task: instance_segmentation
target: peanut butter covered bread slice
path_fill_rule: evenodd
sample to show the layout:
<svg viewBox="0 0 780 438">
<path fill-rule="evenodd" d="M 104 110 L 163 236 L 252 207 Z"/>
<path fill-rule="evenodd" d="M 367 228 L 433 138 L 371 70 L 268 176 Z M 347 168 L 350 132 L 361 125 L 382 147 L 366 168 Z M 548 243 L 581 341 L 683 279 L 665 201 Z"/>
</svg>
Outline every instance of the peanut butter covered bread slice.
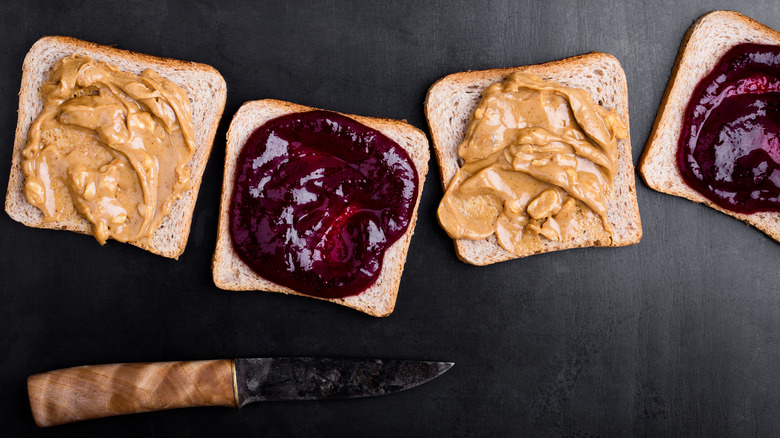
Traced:
<svg viewBox="0 0 780 438">
<path fill-rule="evenodd" d="M 109 238 L 130 243 L 160 255 L 176 258 L 183 252 L 187 240 L 196 197 L 226 97 L 225 83 L 217 71 L 206 65 L 144 55 L 64 37 L 44 37 L 32 47 L 24 62 L 18 121 L 5 209 L 12 218 L 31 227 L 69 230 L 94 235 L 102 244 Z"/>
<path fill-rule="evenodd" d="M 617 60 L 607 54 L 593 53 L 541 65 L 452 74 L 440 80 L 429 89 L 425 107 L 446 193 L 439 208 L 439 221 L 454 240 L 458 256 L 468 263 L 482 265 L 543 252 L 586 246 L 622 246 L 638 242 L 641 237 L 641 225 L 636 200 L 630 145 L 625 77 Z"/>
</svg>

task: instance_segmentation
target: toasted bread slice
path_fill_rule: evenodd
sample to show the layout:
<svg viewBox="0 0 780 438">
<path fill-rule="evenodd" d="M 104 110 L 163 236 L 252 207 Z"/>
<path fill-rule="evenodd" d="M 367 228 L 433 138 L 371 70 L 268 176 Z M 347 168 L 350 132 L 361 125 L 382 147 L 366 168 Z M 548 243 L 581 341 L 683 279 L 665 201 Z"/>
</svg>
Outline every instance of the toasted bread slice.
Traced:
<svg viewBox="0 0 780 438">
<path fill-rule="evenodd" d="M 232 120 L 227 136 L 223 189 L 221 199 L 217 244 L 212 265 L 214 281 L 219 288 L 229 290 L 257 290 L 307 296 L 287 287 L 279 285 L 261 277 L 242 261 L 234 251 L 229 230 L 229 209 L 233 192 L 236 163 L 243 145 L 255 129 L 272 119 L 291 113 L 311 111 L 317 109 L 288 102 L 268 99 L 248 102 L 241 107 Z M 342 114 L 372 128 L 378 130 L 406 150 L 415 165 L 419 180 L 417 201 L 407 231 L 385 253 L 380 276 L 374 284 L 360 294 L 343 298 L 318 298 L 355 309 L 373 316 L 382 317 L 389 315 L 394 309 L 402 273 L 412 235 L 416 224 L 417 212 L 428 167 L 429 147 L 425 133 L 408 124 L 397 120 Z"/>
<path fill-rule="evenodd" d="M 752 43 L 780 45 L 780 33 L 736 12 L 728 11 L 714 11 L 700 17 L 689 29 L 683 39 L 666 89 L 658 110 L 655 121 L 639 163 L 640 174 L 648 186 L 657 191 L 685 198 L 697 203 L 701 203 L 754 226 L 780 242 L 780 212 L 762 212 L 751 214 L 738 213 L 721 208 L 687 185 L 683 180 L 677 165 L 676 156 L 683 116 L 693 91 L 703 77 L 710 73 L 723 55 L 734 46 L 743 43 Z"/>
<path fill-rule="evenodd" d="M 156 254 L 171 258 L 178 258 L 185 249 L 197 195 L 226 99 L 226 83 L 220 74 L 208 65 L 151 56 L 91 43 L 68 37 L 53 36 L 41 38 L 31 48 L 24 60 L 17 124 L 9 183 L 4 207 L 11 218 L 30 227 L 68 230 L 85 234 L 92 234 L 92 225 L 83 217 L 75 215 L 65 220 L 54 222 L 44 222 L 42 212 L 28 202 L 24 193 L 24 176 L 21 169 L 21 153 L 26 145 L 29 128 L 44 107 L 40 92 L 42 83 L 46 80 L 52 67 L 65 56 L 78 53 L 117 67 L 122 70 L 138 74 L 148 68 L 173 81 L 185 90 L 190 100 L 193 126 L 197 148 L 189 164 L 192 186 L 172 207 L 171 211 L 163 220 L 151 239 L 133 244 Z"/>
<path fill-rule="evenodd" d="M 425 103 L 425 112 L 430 128 L 435 154 L 439 163 L 442 185 L 445 190 L 459 168 L 458 146 L 464 139 L 469 122 L 470 116 L 480 101 L 482 92 L 491 84 L 502 81 L 510 74 L 517 71 L 530 73 L 566 86 L 580 88 L 589 92 L 594 101 L 608 109 L 614 109 L 629 128 L 627 83 L 624 72 L 616 58 L 607 54 L 595 52 L 548 63 L 519 67 L 455 73 L 440 79 L 429 89 Z M 635 189 L 634 169 L 629 137 L 618 141 L 618 168 L 614 183 L 614 197 L 607 202 L 607 217 L 613 229 L 612 241 L 606 246 L 623 246 L 637 243 L 641 239 L 642 231 Z M 533 253 L 518 255 L 508 252 L 497 243 L 497 238 L 493 235 L 483 240 L 458 239 L 454 240 L 457 256 L 464 262 L 476 265 L 485 265 L 526 256 Z M 585 232 L 577 238 L 563 242 L 552 241 L 542 238 L 543 248 L 538 253 L 548 252 L 578 247 L 601 246 L 594 237 Z"/>
</svg>

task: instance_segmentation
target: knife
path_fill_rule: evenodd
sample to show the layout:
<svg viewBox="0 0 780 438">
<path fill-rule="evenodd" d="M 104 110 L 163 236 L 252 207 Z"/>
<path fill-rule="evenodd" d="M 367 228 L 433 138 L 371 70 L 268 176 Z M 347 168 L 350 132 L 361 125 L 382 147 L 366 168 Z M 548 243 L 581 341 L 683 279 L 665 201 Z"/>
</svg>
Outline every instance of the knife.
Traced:
<svg viewBox="0 0 780 438">
<path fill-rule="evenodd" d="M 186 407 L 221 406 L 240 408 L 249 403 L 260 401 L 311 400 L 379 396 L 415 387 L 436 378 L 455 364 L 447 362 L 364 359 L 312 358 L 299 357 L 295 358 L 264 358 L 95 365 L 82 366 L 57 370 L 30 376 L 27 381 L 29 399 L 34 420 L 40 428 L 101 417 Z"/>
</svg>

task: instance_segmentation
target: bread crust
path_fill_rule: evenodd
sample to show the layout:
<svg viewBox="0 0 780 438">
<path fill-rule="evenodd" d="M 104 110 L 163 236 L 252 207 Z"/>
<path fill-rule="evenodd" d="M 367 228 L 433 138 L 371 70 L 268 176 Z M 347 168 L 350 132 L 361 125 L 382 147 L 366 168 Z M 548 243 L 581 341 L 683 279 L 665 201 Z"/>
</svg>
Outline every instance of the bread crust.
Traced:
<svg viewBox="0 0 780 438">
<path fill-rule="evenodd" d="M 683 37 L 666 89 L 660 103 L 653 126 L 639 162 L 639 171 L 642 178 L 649 187 L 657 191 L 684 198 L 707 206 L 754 226 L 775 240 L 780 242 L 780 212 L 762 212 L 751 214 L 738 213 L 724 209 L 703 196 L 685 183 L 677 166 L 676 154 L 683 117 L 694 88 L 709 73 L 724 54 L 732 47 L 738 44 L 750 42 L 764 44 L 780 45 L 780 33 L 752 19 L 734 11 L 713 11 L 698 18 Z"/>
<path fill-rule="evenodd" d="M 456 73 L 447 76 L 434 83 L 428 91 L 425 102 L 425 113 L 430 128 L 434 151 L 438 162 L 442 186 L 445 190 L 459 168 L 457 150 L 465 136 L 469 117 L 481 98 L 481 92 L 491 84 L 503 80 L 512 72 L 526 72 L 573 87 L 582 88 L 589 92 L 595 101 L 610 109 L 615 109 L 629 129 L 629 137 L 618 141 L 618 169 L 615 181 L 615 198 L 608 201 L 607 214 L 614 231 L 611 243 L 604 245 L 587 235 L 567 242 L 544 241 L 542 251 L 519 255 L 508 252 L 499 245 L 494 235 L 482 240 L 454 239 L 457 256 L 464 262 L 480 266 L 541 253 L 573 248 L 593 246 L 624 246 L 638 243 L 642 235 L 641 221 L 636 197 L 634 170 L 631 152 L 627 81 L 618 60 L 609 54 L 593 52 L 542 64 Z"/>
<path fill-rule="evenodd" d="M 158 57 L 115 48 L 63 36 L 50 36 L 39 39 L 25 56 L 20 90 L 18 116 L 8 188 L 6 195 L 5 208 L 11 218 L 29 227 L 66 230 L 84 234 L 92 234 L 92 226 L 87 220 L 80 216 L 54 222 L 44 222 L 42 212 L 27 202 L 24 192 L 24 176 L 21 170 L 21 153 L 26 145 L 29 127 L 38 116 L 43 106 L 40 88 L 55 63 L 67 55 L 79 53 L 138 74 L 144 69 L 150 68 L 181 86 L 187 93 L 190 100 L 195 138 L 197 148 L 189 164 L 192 186 L 172 207 L 170 214 L 165 217 L 151 239 L 131 244 L 162 256 L 177 259 L 184 251 L 188 238 L 197 195 L 226 99 L 226 83 L 217 70 L 205 64 Z"/>
<path fill-rule="evenodd" d="M 234 251 L 229 231 L 229 209 L 233 192 L 236 163 L 239 154 L 248 137 L 257 128 L 269 120 L 288 114 L 316 110 L 317 108 L 271 99 L 245 102 L 232 119 L 227 135 L 223 187 L 221 196 L 217 243 L 212 262 L 213 277 L 216 287 L 227 290 L 258 290 L 310 297 L 339 304 L 378 317 L 389 316 L 394 309 L 404 265 L 415 226 L 425 178 L 428 169 L 429 151 L 428 141 L 424 133 L 412 125 L 396 120 L 338 113 L 379 131 L 396 142 L 409 153 L 417 171 L 419 181 L 417 199 L 407 231 L 386 251 L 380 275 L 376 282 L 361 294 L 340 298 L 321 298 L 303 294 L 295 290 L 264 279 L 243 262 Z"/>
</svg>

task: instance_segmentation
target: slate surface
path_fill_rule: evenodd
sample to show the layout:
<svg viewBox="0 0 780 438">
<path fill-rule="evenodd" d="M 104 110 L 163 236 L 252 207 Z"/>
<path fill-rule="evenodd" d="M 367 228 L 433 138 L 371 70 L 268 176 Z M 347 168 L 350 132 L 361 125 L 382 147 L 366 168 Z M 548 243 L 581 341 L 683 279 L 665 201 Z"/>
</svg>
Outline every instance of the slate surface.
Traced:
<svg viewBox="0 0 780 438">
<path fill-rule="evenodd" d="M 211 281 L 210 260 L 214 248 L 226 129 L 233 114 L 245 100 L 274 98 L 350 113 L 404 119 L 427 132 L 422 107 L 426 89 L 441 76 L 458 71 L 539 63 L 595 50 L 615 54 L 628 74 L 634 162 L 642 151 L 683 34 L 699 15 L 715 9 L 734 8 L 774 28 L 780 28 L 780 4 L 776 0 L 661 2 L 632 1 L 534 2 L 273 2 L 254 4 L 216 1 L 195 3 L 158 1 L 7 2 L 0 6 L 0 91 L 5 104 L 0 106 L 0 190 L 7 185 L 23 56 L 39 36 L 62 34 L 145 53 L 207 63 L 220 70 L 228 84 L 228 101 L 200 193 L 187 251 L 175 262 L 112 241 L 102 248 L 91 238 L 73 233 L 28 229 L 0 213 L 0 420 L 5 436 L 588 436 L 772 436 L 780 431 L 780 380 L 776 365 L 780 357 L 780 245 L 735 219 L 691 202 L 651 191 L 638 178 L 637 189 L 644 230 L 642 243 L 627 248 L 570 250 L 479 268 L 458 262 L 449 239 L 436 223 L 435 208 L 442 194 L 436 162 L 431 163 L 395 313 L 383 320 L 310 299 L 262 293 L 219 291 Z M 170 411 L 98 420 L 38 431 L 34 426 L 26 398 L 25 378 L 30 374 L 82 364 L 289 355 L 407 358 L 455 361 L 457 366 L 440 378 L 415 390 L 376 399 L 256 404 L 237 412 L 222 408 Z"/>
</svg>

